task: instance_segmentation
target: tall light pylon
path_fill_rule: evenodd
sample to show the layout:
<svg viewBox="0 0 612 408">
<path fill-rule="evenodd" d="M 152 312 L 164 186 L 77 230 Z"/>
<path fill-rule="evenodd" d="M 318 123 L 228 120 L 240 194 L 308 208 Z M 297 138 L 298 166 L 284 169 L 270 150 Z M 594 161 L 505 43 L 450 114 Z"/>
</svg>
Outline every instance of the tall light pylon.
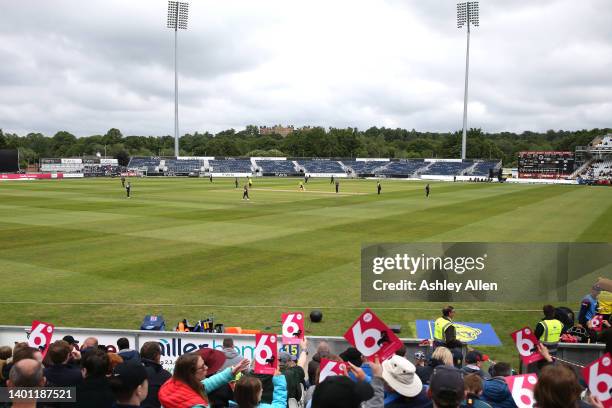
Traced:
<svg viewBox="0 0 612 408">
<path fill-rule="evenodd" d="M 457 27 L 462 28 L 465 24 L 467 27 L 467 41 L 466 60 L 465 77 L 464 100 L 463 126 L 462 141 L 461 159 L 465 161 L 466 157 L 467 131 L 467 115 L 468 93 L 469 60 L 470 32 L 470 26 L 472 25 L 476 27 L 479 26 L 479 7 L 478 2 L 457 3 Z"/>
<path fill-rule="evenodd" d="M 175 143 L 175 156 L 179 157 L 179 133 L 178 110 L 178 85 L 177 62 L 177 37 L 178 29 L 187 29 L 189 3 L 173 1 L 168 1 L 168 14 L 167 27 L 175 30 L 174 64 L 175 66 L 175 121 L 174 125 Z"/>
</svg>

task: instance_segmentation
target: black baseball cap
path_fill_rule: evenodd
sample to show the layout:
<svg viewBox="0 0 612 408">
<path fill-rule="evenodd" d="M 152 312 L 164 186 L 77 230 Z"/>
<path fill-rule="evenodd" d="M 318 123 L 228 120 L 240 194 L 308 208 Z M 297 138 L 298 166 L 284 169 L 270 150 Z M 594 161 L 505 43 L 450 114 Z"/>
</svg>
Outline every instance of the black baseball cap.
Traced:
<svg viewBox="0 0 612 408">
<path fill-rule="evenodd" d="M 63 340 L 70 344 L 71 345 L 78 344 L 79 342 L 79 341 L 75 339 L 72 335 L 66 335 L 68 336 L 64 336 L 62 340 Z"/>
<path fill-rule="evenodd" d="M 362 364 L 362 359 L 361 361 L 362 353 L 357 350 L 357 349 L 353 347 L 350 347 L 346 349 L 346 350 L 339 354 L 339 356 L 342 360 L 346 362 L 350 362 L 359 368 Z"/>
<path fill-rule="evenodd" d="M 370 384 L 363 382 L 354 382 L 349 377 L 343 376 L 330 376 L 316 386 L 312 401 L 311 408 L 356 408 L 360 407 L 361 403 L 370 399 L 374 396 L 374 390 Z"/>
<path fill-rule="evenodd" d="M 430 380 L 430 390 L 432 395 L 432 399 L 440 406 L 459 406 L 464 397 L 464 387 L 463 372 L 455 367 L 442 365 L 435 368 Z"/>
<path fill-rule="evenodd" d="M 126 390 L 134 390 L 147 379 L 146 369 L 140 361 L 133 360 L 129 360 L 116 366 L 113 371 L 113 379 L 118 380 L 121 389 Z"/>
</svg>

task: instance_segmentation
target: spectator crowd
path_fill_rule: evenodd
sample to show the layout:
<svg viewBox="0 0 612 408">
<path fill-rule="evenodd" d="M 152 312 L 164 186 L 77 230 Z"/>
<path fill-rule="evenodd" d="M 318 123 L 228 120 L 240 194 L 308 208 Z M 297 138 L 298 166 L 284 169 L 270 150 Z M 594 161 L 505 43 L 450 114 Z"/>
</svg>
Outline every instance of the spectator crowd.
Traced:
<svg viewBox="0 0 612 408">
<path fill-rule="evenodd" d="M 77 402 L 48 402 L 22 401 L 13 403 L 14 407 L 126 408 L 130 407 L 199 408 L 203 407 L 276 408 L 286 407 L 327 408 L 518 408 L 505 378 L 517 374 L 508 362 L 494 362 L 478 350 L 470 349 L 463 353 L 464 347 L 456 337 L 453 325 L 454 308 L 446 306 L 435 324 L 434 340 L 409 354 L 405 345 L 391 357 L 383 361 L 368 359 L 352 346 L 336 356 L 325 341 L 318 342 L 311 357 L 308 338 L 301 341 L 298 356 L 280 351 L 278 367 L 273 375 L 254 374 L 251 362 L 238 354 L 231 338 L 224 338 L 222 350 L 205 348 L 178 356 L 172 374 L 161 366 L 162 351 L 158 342 L 146 342 L 137 350 L 131 349 L 127 338 L 117 340 L 117 353 L 111 353 L 93 337 L 86 338 L 81 345 L 71 335 L 51 343 L 44 359 L 40 350 L 23 343 L 0 347 L 0 387 L 75 387 Z M 586 339 L 605 342 L 607 353 L 611 350 L 610 310 L 612 303 L 611 293 L 595 286 L 582 300 L 578 321 L 570 327 L 559 318 L 557 309 L 549 305 L 543 307 L 544 318 L 536 324 L 535 334 L 539 339 L 538 351 L 545 358 L 537 365 L 538 379 L 533 394 L 537 408 L 603 408 L 601 401 L 591 395 L 573 367 L 555 357 L 557 344 L 563 335 L 584 331 Z M 322 359 L 341 363 L 346 369 L 343 375 L 322 375 Z M 596 333 L 591 322 L 596 315 L 603 316 L 602 330 Z"/>
</svg>

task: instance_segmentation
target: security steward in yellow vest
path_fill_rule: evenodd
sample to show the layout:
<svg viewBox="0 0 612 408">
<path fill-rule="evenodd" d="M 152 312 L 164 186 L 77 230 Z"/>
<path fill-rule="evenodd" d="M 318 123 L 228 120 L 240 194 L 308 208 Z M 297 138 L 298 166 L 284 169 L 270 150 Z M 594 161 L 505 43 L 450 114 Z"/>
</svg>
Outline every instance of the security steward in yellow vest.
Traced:
<svg viewBox="0 0 612 408">
<path fill-rule="evenodd" d="M 606 290 L 602 290 L 598 298 L 598 314 L 601 314 L 604 320 L 609 320 L 612 315 L 612 292 Z"/>
<path fill-rule="evenodd" d="M 434 331 L 433 335 L 434 339 L 434 347 L 444 346 L 450 349 L 454 348 L 461 347 L 461 342 L 456 337 L 456 330 L 453 324 L 453 319 L 455 315 L 454 307 L 450 306 L 446 306 L 442 311 L 442 316 L 437 319 L 434 323 Z"/>
<path fill-rule="evenodd" d="M 555 308 L 551 305 L 546 305 L 543 307 L 544 319 L 537 323 L 535 331 L 535 336 L 548 348 L 550 353 L 552 354 L 556 353 L 558 344 L 560 337 L 564 331 L 564 326 L 562 322 L 555 318 Z"/>
</svg>

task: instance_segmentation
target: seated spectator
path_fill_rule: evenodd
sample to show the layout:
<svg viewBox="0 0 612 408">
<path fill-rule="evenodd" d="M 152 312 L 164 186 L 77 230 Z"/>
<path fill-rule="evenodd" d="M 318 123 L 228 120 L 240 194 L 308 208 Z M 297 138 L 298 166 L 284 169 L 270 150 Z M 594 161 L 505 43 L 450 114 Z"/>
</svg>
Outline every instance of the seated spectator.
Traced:
<svg viewBox="0 0 612 408">
<path fill-rule="evenodd" d="M 78 341 L 74 339 L 74 337 L 70 335 L 66 335 L 68 336 L 64 336 L 62 340 L 66 341 L 70 346 L 70 354 L 68 362 L 68 364 L 70 364 L 78 366 L 80 365 L 81 354 L 79 350 L 77 349 Z"/>
<path fill-rule="evenodd" d="M 141 404 L 141 408 L 160 408 L 161 406 L 158 397 L 158 393 L 160 388 L 167 380 L 171 378 L 171 373 L 164 369 L 160 363 L 161 357 L 161 348 L 158 342 L 154 341 L 150 341 L 144 343 L 140 351 L 141 361 L 143 364 L 147 373 L 148 387 L 147 397 Z"/>
<path fill-rule="evenodd" d="M 395 352 L 395 355 L 397 355 L 405 358 L 407 353 L 407 348 L 406 344 L 402 343 L 401 347 Z"/>
<path fill-rule="evenodd" d="M 6 380 L 8 376 L 8 371 L 5 378 L 5 375 L 3 372 L 5 367 L 8 363 L 9 359 L 11 359 L 13 350 L 12 351 L 11 347 L 5 346 L 1 346 L 0 349 L 0 387 L 1 387 L 5 386 Z"/>
<path fill-rule="evenodd" d="M 612 328 L 608 327 L 608 328 L 602 331 L 598 336 L 597 341 L 605 343 L 606 347 L 605 349 L 605 353 L 611 353 L 612 355 Z"/>
<path fill-rule="evenodd" d="M 116 353 L 109 353 L 111 352 L 107 353 L 109 358 L 109 366 L 107 374 L 109 376 L 111 376 L 116 366 L 124 362 L 123 358 L 118 354 Z"/>
<path fill-rule="evenodd" d="M 222 351 L 225 355 L 226 359 L 225 362 L 221 368 L 222 369 L 238 364 L 243 358 L 236 350 L 234 343 L 232 338 L 224 338 L 222 346 L 223 347 Z"/>
<path fill-rule="evenodd" d="M 42 355 L 39 350 L 29 346 L 27 342 L 22 342 L 20 343 L 16 343 L 13 349 L 12 353 L 12 359 L 5 364 L 2 371 L 2 376 L 6 379 L 8 379 L 10 371 L 14 364 L 21 360 L 26 359 L 33 359 L 39 361 L 42 365 Z"/>
<path fill-rule="evenodd" d="M 561 408 L 589 406 L 580 400 L 580 396 L 582 388 L 574 371 L 563 365 L 550 365 L 543 368 L 538 377 L 538 381 L 535 386 L 534 391 L 534 398 L 537 404 L 538 408 Z"/>
<path fill-rule="evenodd" d="M 305 380 L 305 374 L 303 369 L 297 365 L 297 356 L 284 352 L 280 352 L 278 356 L 279 362 L 279 368 L 282 374 L 285 376 L 287 385 L 287 394 L 288 398 L 294 398 L 297 400 L 301 399 L 301 389 L 300 384 L 303 384 Z"/>
<path fill-rule="evenodd" d="M 489 374 L 482 370 L 482 366 L 483 362 L 488 360 L 488 356 L 485 356 L 480 352 L 476 350 L 471 350 L 466 353 L 465 359 L 466 365 L 461 369 L 467 374 L 475 374 L 479 375 L 482 379 L 486 379 L 490 378 Z"/>
<path fill-rule="evenodd" d="M 332 376 L 327 378 L 317 386 L 312 398 L 311 408 L 359 408 L 362 402 L 370 400 L 374 395 L 374 390 L 371 385 L 365 382 L 361 381 L 356 382 L 345 376 Z"/>
<path fill-rule="evenodd" d="M 148 388 L 147 374 L 143 365 L 136 358 L 120 364 L 116 366 L 109 381 L 117 402 L 112 408 L 138 408 L 142 402 L 146 399 Z"/>
<path fill-rule="evenodd" d="M 349 347 L 343 352 L 339 354 L 340 357 L 343 361 L 348 362 L 358 367 L 361 367 L 362 363 L 362 355 L 357 349 L 353 347 Z"/>
<path fill-rule="evenodd" d="M 386 384 L 386 391 L 384 402 L 384 407 L 401 408 L 430 408 L 432 405 L 431 400 L 427 396 L 420 379 L 416 373 L 416 368 L 409 360 L 399 356 L 395 355 L 382 363 L 382 377 Z M 376 376 L 372 381 L 376 381 Z"/>
<path fill-rule="evenodd" d="M 208 368 L 199 354 L 195 353 L 187 353 L 182 355 L 176 360 L 173 376 L 167 382 L 163 384 L 159 391 L 158 396 L 161 403 L 164 408 L 178 408 L 189 407 L 208 406 L 208 399 L 205 392 L 211 392 L 223 385 L 228 383 L 233 380 L 235 375 L 248 367 L 249 363 L 247 359 L 242 360 L 238 365 L 227 368 L 207 379 L 206 376 Z"/>
<path fill-rule="evenodd" d="M 240 408 L 285 408 L 287 405 L 286 379 L 277 368 L 272 380 L 274 389 L 272 402 L 271 404 L 261 403 L 261 399 L 263 392 L 262 382 L 258 378 L 248 375 L 243 375 L 236 384 L 234 392 L 234 398 L 236 406 Z"/>
<path fill-rule="evenodd" d="M 421 351 L 416 351 L 414 354 L 414 363 L 415 367 L 424 367 L 427 363 L 427 358 L 425 352 Z"/>
<path fill-rule="evenodd" d="M 517 408 L 504 377 L 512 375 L 512 371 L 509 363 L 499 362 L 490 368 L 490 373 L 492 378 L 484 381 L 481 399 L 489 404 L 494 408 Z"/>
<path fill-rule="evenodd" d="M 0 361 L 5 361 L 11 358 L 12 356 L 13 351 L 11 347 L 7 346 L 0 346 Z"/>
<path fill-rule="evenodd" d="M 263 403 L 271 404 L 273 400 L 273 393 L 274 389 L 273 380 L 273 375 L 262 374 L 250 373 L 250 375 L 259 379 L 262 384 L 262 388 L 263 390 L 261 400 L 260 402 Z"/>
<path fill-rule="evenodd" d="M 317 386 L 320 382 L 320 363 L 313 377 L 310 381 L 311 381 L 311 385 L 306 392 L 305 400 L 308 402 L 312 400 L 312 397 Z M 331 354 L 327 354 L 327 357 L 323 357 L 329 360 L 337 362 L 344 362 L 339 356 Z"/>
<path fill-rule="evenodd" d="M 30 358 L 26 358 L 15 363 L 10 370 L 7 385 L 8 388 L 28 387 L 43 387 L 45 384 L 45 379 L 41 362 Z M 27 408 L 36 408 L 36 400 L 23 400 L 25 401 L 14 402 L 12 407 Z"/>
<path fill-rule="evenodd" d="M 463 353 L 461 348 L 453 348 L 452 350 L 451 348 L 451 353 L 453 360 L 453 366 L 456 368 L 461 369 L 463 365 Z"/>
<path fill-rule="evenodd" d="M 429 363 L 426 366 L 416 367 L 417 368 L 416 372 L 423 384 L 429 384 L 429 381 L 435 367 L 442 365 L 454 366 L 453 356 L 451 352 L 448 348 L 442 346 L 438 346 L 434 351 L 431 356 Z"/>
<path fill-rule="evenodd" d="M 43 370 L 49 386 L 60 387 L 70 387 L 78 385 L 82 382 L 82 376 L 79 368 L 68 364 L 70 357 L 70 346 L 65 340 L 58 340 L 50 345 L 47 354 L 49 358 L 51 365 Z"/>
<path fill-rule="evenodd" d="M 63 337 L 62 340 L 66 341 L 70 346 L 70 350 L 71 352 L 75 349 L 79 342 L 71 335 L 67 335 Z"/>
<path fill-rule="evenodd" d="M 140 356 L 137 350 L 130 349 L 128 338 L 122 337 L 117 340 L 118 352 L 117 354 L 122 357 L 124 361 L 128 361 L 132 359 L 140 360 Z"/>
<path fill-rule="evenodd" d="M 98 348 L 98 339 L 94 337 L 89 337 L 84 340 L 82 345 L 81 348 L 81 353 L 82 353 L 89 350 L 94 348 Z"/>
<path fill-rule="evenodd" d="M 371 382 L 371 369 L 368 363 L 368 359 L 361 354 L 357 349 L 353 347 L 349 347 L 343 352 L 338 355 L 344 361 L 351 364 L 356 367 L 361 368 L 365 372 L 366 376 L 365 382 Z M 349 377 L 354 380 L 355 377 L 353 372 L 349 371 Z"/>
<path fill-rule="evenodd" d="M 286 378 L 287 398 L 295 398 L 296 400 L 300 400 L 302 396 L 302 388 L 299 384 L 305 384 L 305 370 L 307 362 L 307 354 L 308 342 L 305 337 L 300 344 L 300 354 L 299 358 L 284 352 L 279 352 L 279 368 L 281 372 Z"/>
<path fill-rule="evenodd" d="M 329 345 L 326 341 L 321 341 L 318 345 L 316 351 L 311 360 L 308 364 L 307 372 L 309 385 L 315 384 L 315 379 L 318 368 L 319 369 L 321 358 L 329 358 L 331 353 Z"/>
<path fill-rule="evenodd" d="M 113 405 L 115 398 L 110 386 L 107 375 L 109 364 L 109 358 L 107 353 L 94 346 L 82 354 L 81 363 L 81 370 L 83 377 L 83 381 L 76 388 L 77 401 L 73 404 L 75 408 L 109 408 Z"/>
<path fill-rule="evenodd" d="M 480 399 L 483 391 L 483 380 L 481 376 L 477 373 L 472 373 L 464 376 L 464 382 L 466 394 L 465 400 L 461 403 L 461 408 L 492 408 L 489 404 L 485 402 Z"/>
<path fill-rule="evenodd" d="M 432 374 L 430 382 L 430 386 L 427 393 L 432 400 L 434 408 L 458 408 L 465 397 L 465 389 L 462 371 L 452 366 L 437 366 Z"/>
</svg>

